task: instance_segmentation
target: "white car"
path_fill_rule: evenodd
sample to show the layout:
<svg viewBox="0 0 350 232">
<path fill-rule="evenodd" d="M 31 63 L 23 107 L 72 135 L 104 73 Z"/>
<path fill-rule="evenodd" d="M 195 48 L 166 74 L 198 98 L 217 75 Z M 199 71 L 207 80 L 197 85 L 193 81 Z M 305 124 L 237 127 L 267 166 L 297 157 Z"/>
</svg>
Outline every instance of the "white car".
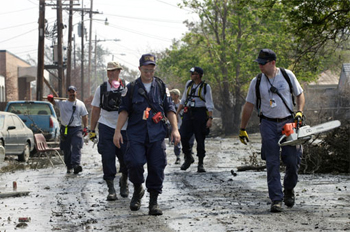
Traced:
<svg viewBox="0 0 350 232">
<path fill-rule="evenodd" d="M 34 140 L 34 136 L 32 130 L 30 130 L 16 114 L 0 111 L 0 147 L 3 146 L 5 150 L 5 155 L 18 155 L 18 160 L 21 161 L 27 162 L 30 156 L 30 152 L 35 148 Z"/>
</svg>

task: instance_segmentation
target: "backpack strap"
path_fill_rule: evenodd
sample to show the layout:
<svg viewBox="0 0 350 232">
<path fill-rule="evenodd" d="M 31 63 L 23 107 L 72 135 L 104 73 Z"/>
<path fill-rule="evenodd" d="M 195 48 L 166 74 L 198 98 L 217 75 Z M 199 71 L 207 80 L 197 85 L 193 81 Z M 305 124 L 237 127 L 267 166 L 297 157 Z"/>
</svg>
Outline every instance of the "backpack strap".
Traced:
<svg viewBox="0 0 350 232">
<path fill-rule="evenodd" d="M 204 88 L 204 96 L 206 95 L 207 89 L 207 83 L 205 81 L 201 81 L 200 86 L 199 84 L 198 96 L 201 100 L 205 102 L 205 97 L 203 97 L 201 93 L 203 88 Z M 186 87 L 187 89 L 187 98 L 189 97 L 190 93 L 191 90 L 194 82 L 192 80 L 191 83 L 190 81 Z"/>
<path fill-rule="evenodd" d="M 256 84 L 256 107 L 258 111 L 258 116 L 260 116 L 261 99 L 260 92 L 260 85 L 262 74 L 261 72 L 259 75 L 258 73 Z M 283 76 L 287 82 L 289 86 L 290 91 L 292 98 L 293 103 L 294 107 L 296 105 L 293 93 L 293 86 L 292 84 L 289 76 L 285 70 L 285 69 L 280 67 L 281 72 Z"/>
<path fill-rule="evenodd" d="M 202 81 L 200 85 L 198 95 L 199 93 L 199 97 L 202 101 L 206 102 L 205 99 L 205 97 L 207 89 L 207 83 L 204 81 Z M 201 94 L 203 87 L 204 89 L 204 97 L 201 96 Z"/>
<path fill-rule="evenodd" d="M 259 73 L 257 77 L 255 89 L 256 89 L 256 107 L 258 112 L 258 116 L 260 116 L 261 101 L 260 90 L 260 85 L 262 74 L 263 73 Z"/>
<path fill-rule="evenodd" d="M 166 90 L 165 83 L 159 78 L 154 76 L 155 80 L 157 83 L 160 89 L 160 91 L 162 98 L 162 105 L 161 105 L 163 108 L 163 102 L 166 97 Z M 136 80 L 135 80 L 131 82 L 129 86 L 130 87 L 130 91 L 129 89 L 127 90 L 131 92 L 129 93 L 129 97 L 131 101 L 132 101 L 134 89 L 135 89 Z"/>
<path fill-rule="evenodd" d="M 293 86 L 292 84 L 289 76 L 286 72 L 284 68 L 280 68 L 280 69 L 282 73 L 282 74 L 287 82 L 289 86 L 290 92 L 292 97 L 292 101 L 294 106 L 296 105 L 293 93 Z"/>
<path fill-rule="evenodd" d="M 103 95 L 107 90 L 107 82 L 105 82 L 101 84 L 100 87 L 100 108 L 102 108 L 103 104 L 102 105 L 103 99 Z"/>
</svg>

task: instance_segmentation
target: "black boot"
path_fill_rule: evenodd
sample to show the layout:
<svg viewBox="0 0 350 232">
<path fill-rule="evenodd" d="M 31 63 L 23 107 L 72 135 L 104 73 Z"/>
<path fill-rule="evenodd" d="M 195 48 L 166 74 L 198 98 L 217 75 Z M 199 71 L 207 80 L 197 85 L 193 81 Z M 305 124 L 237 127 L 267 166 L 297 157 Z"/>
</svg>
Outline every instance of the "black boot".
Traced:
<svg viewBox="0 0 350 232">
<path fill-rule="evenodd" d="M 199 158 L 197 172 L 206 172 L 206 170 L 204 168 L 204 164 L 203 163 L 204 157 L 197 157 Z"/>
<path fill-rule="evenodd" d="M 188 154 L 190 155 L 185 155 L 185 162 L 182 164 L 181 169 L 181 170 L 185 170 L 189 168 L 192 163 L 194 163 L 194 159 L 192 155 L 193 154 Z"/>
<path fill-rule="evenodd" d="M 142 186 L 142 184 L 134 184 L 134 191 L 133 196 L 130 203 L 130 208 L 132 211 L 136 211 L 140 209 L 141 205 L 141 200 L 145 192 Z"/>
<path fill-rule="evenodd" d="M 150 191 L 150 195 L 149 208 L 149 215 L 153 215 L 158 216 L 156 215 L 161 215 L 163 214 L 161 209 L 158 206 L 157 200 L 159 193 L 154 191 Z"/>
<path fill-rule="evenodd" d="M 125 198 L 128 197 L 129 193 L 128 182 L 128 175 L 123 173 L 122 174 L 122 175 L 120 179 L 119 180 L 120 191 L 120 195 Z"/>
<path fill-rule="evenodd" d="M 108 192 L 107 201 L 113 201 L 118 199 L 116 193 L 114 186 L 114 180 L 106 180 L 106 181 L 108 188 Z"/>
</svg>

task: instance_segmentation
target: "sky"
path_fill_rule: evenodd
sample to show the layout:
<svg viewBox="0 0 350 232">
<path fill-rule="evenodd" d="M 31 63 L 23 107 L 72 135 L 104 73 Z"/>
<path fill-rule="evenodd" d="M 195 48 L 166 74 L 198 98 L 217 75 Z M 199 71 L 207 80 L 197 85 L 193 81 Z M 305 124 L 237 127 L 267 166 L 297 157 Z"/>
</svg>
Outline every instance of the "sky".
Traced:
<svg viewBox="0 0 350 232">
<path fill-rule="evenodd" d="M 171 46 L 173 39 L 180 39 L 188 31 L 183 21 L 187 20 L 192 21 L 196 21 L 196 15 L 191 13 L 190 8 L 180 9 L 177 4 L 183 2 L 180 0 L 109 0 L 93 0 L 93 11 L 100 12 L 93 15 L 92 40 L 105 40 L 99 44 L 113 53 L 113 55 L 104 57 L 106 63 L 114 58 L 114 60 L 132 69 L 137 69 L 139 60 L 142 54 L 148 53 L 151 51 L 160 51 Z M 29 57 L 37 61 L 38 35 L 39 0 L 2 0 L 0 11 L 0 50 L 5 50 L 27 61 Z M 57 14 L 53 6 L 46 6 L 45 11 L 45 18 L 47 19 L 49 29 L 53 27 Z M 73 34 L 75 34 L 77 47 L 81 47 L 81 38 L 79 38 L 77 32 L 78 24 L 82 17 L 80 12 L 75 12 L 73 18 Z M 63 32 L 64 47 L 67 45 L 68 36 L 68 11 L 63 11 L 63 23 L 67 25 L 67 28 Z M 75 6 L 75 8 L 81 8 L 81 3 L 86 8 L 90 8 L 90 0 L 79 0 L 80 6 Z M 84 24 L 88 31 L 90 26 L 89 15 L 85 13 L 84 18 Z M 54 42 L 49 39 L 45 39 L 45 45 L 51 46 Z M 56 5 L 56 0 L 46 0 L 46 4 Z M 85 52 L 88 52 L 88 41 L 85 41 Z M 68 4 L 69 0 L 62 0 L 62 2 Z M 106 17 L 110 25 L 105 25 Z"/>
</svg>

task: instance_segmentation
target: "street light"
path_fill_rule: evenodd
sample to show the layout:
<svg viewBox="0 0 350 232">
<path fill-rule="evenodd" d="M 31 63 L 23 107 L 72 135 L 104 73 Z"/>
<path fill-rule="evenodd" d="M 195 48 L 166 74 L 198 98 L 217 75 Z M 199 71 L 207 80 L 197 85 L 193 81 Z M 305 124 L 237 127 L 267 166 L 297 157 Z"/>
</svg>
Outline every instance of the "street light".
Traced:
<svg viewBox="0 0 350 232">
<path fill-rule="evenodd" d="M 106 25 L 109 25 L 107 17 L 105 20 L 98 19 L 94 19 L 93 20 L 92 15 L 90 15 L 90 23 L 89 40 L 89 47 L 88 64 L 88 92 L 90 97 L 91 91 L 91 81 L 90 83 L 91 75 L 91 51 L 92 43 L 91 45 L 92 39 L 91 37 L 92 33 L 92 20 L 99 21 L 104 21 L 105 26 Z M 91 2 L 92 4 L 92 1 Z"/>
</svg>

